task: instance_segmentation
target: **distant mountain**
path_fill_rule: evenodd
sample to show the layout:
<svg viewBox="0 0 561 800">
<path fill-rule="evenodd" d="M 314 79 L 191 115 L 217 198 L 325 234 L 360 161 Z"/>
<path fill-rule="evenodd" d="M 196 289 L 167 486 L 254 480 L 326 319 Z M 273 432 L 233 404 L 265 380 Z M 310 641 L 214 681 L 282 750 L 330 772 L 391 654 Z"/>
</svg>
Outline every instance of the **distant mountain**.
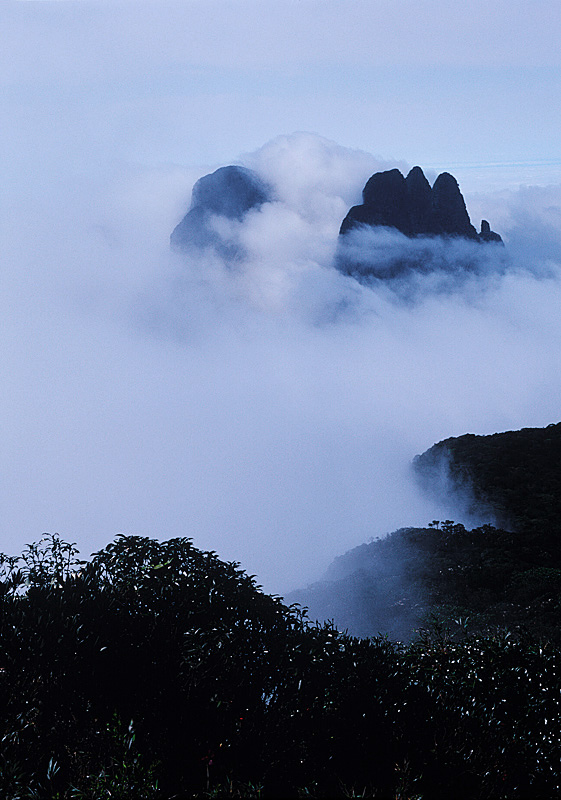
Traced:
<svg viewBox="0 0 561 800">
<path fill-rule="evenodd" d="M 322 580 L 287 596 L 287 600 L 308 607 L 312 619 L 334 619 L 337 626 L 361 637 L 387 633 L 393 638 L 409 639 L 434 616 L 451 625 L 461 618 L 472 631 L 502 626 L 561 642 L 561 422 L 541 429 L 528 429 L 485 436 L 467 435 L 442 441 L 414 459 L 414 469 L 424 489 L 453 506 L 459 496 L 475 510 L 503 520 L 501 529 L 489 524 L 470 530 L 449 520 L 432 522 L 427 528 L 406 528 L 353 549 L 335 560 Z"/>
<path fill-rule="evenodd" d="M 397 169 L 376 173 L 368 181 L 363 190 L 363 203 L 350 209 L 341 225 L 340 234 L 344 235 L 359 226 L 366 225 L 373 227 L 380 226 L 394 228 L 409 237 L 424 236 L 454 236 L 481 242 L 502 242 L 501 237 L 490 229 L 489 223 L 483 219 L 480 234 L 472 225 L 457 181 L 451 174 L 444 172 L 438 176 L 432 188 L 420 167 L 416 166 L 405 176 Z"/>
<path fill-rule="evenodd" d="M 193 187 L 191 207 L 185 216 L 172 232 L 170 242 L 173 249 L 182 250 L 197 248 L 213 247 L 226 256 L 234 256 L 239 253 L 239 247 L 216 225 L 217 217 L 228 220 L 241 221 L 250 210 L 258 208 L 272 199 L 272 190 L 254 171 L 240 166 L 225 166 L 198 180 Z"/>
<path fill-rule="evenodd" d="M 503 245 L 501 237 L 492 231 L 488 222 L 483 219 L 480 234 L 472 225 L 456 178 L 446 172 L 439 175 L 431 188 L 421 168 L 416 165 L 405 178 L 398 169 L 375 173 L 364 186 L 362 204 L 352 207 L 342 222 L 337 250 L 336 265 L 340 271 L 365 282 L 375 279 L 388 281 L 408 275 L 436 272 L 457 275 L 502 270 L 504 257 L 489 259 L 490 253 L 468 246 L 483 244 Z M 398 235 L 373 239 L 371 234 L 375 231 L 393 233 Z M 453 247 L 455 243 L 466 243 L 464 247 Z"/>
<path fill-rule="evenodd" d="M 482 274 L 504 270 L 505 260 L 494 250 L 492 259 L 487 258 L 476 244 L 502 244 L 501 237 L 492 231 L 487 221 L 483 220 L 479 234 L 472 225 L 459 187 L 454 177 L 442 172 L 431 187 L 421 168 L 416 166 L 405 177 L 396 169 L 374 174 L 364 186 L 362 204 L 351 208 L 342 223 L 334 265 L 340 271 L 368 283 L 374 278 L 387 281 L 421 273 L 434 273 L 455 278 L 471 274 Z M 172 249 L 181 252 L 210 249 L 230 265 L 244 258 L 245 252 L 241 243 L 239 223 L 251 212 L 274 199 L 273 189 L 254 171 L 240 166 L 225 166 L 200 179 L 194 184 L 190 209 L 172 232 L 170 239 Z M 377 230 L 393 232 L 398 236 L 372 241 L 364 236 L 365 232 Z M 453 242 L 465 242 L 465 247 L 458 249 Z"/>
</svg>

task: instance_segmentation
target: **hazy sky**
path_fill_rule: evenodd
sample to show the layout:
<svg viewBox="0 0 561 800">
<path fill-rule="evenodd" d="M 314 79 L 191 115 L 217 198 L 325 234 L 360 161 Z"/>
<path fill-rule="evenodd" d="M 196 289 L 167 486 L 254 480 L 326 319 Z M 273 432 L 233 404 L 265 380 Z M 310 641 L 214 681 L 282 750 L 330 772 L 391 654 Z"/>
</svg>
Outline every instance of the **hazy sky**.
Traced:
<svg viewBox="0 0 561 800">
<path fill-rule="evenodd" d="M 87 0 L 7 0 L 0 9 L 0 60 L 3 262 L 0 289 L 3 378 L 0 394 L 0 549 L 12 551 L 46 531 L 58 531 L 87 551 L 105 544 L 119 531 L 161 537 L 184 535 L 257 573 L 268 589 L 282 591 L 322 570 L 332 557 L 378 533 L 406 524 L 423 524 L 443 512 L 419 496 L 406 476 L 410 458 L 445 436 L 552 423 L 560 418 L 561 106 L 560 4 L 556 3 L 318 0 L 91 2 Z M 431 178 L 447 169 L 459 178 L 475 225 L 484 217 L 504 236 L 512 263 L 508 274 L 445 289 L 426 281 L 412 303 L 363 287 L 335 272 L 331 264 L 339 223 L 373 170 L 420 164 Z M 235 275 L 218 259 L 183 261 L 168 254 L 169 234 L 189 206 L 191 187 L 199 176 L 229 162 L 254 167 L 275 186 L 277 200 L 231 233 L 245 244 L 249 256 Z"/>
<path fill-rule="evenodd" d="M 314 131 L 345 146 L 438 169 L 465 164 L 560 162 L 558 141 L 561 118 L 561 55 L 558 43 L 561 7 L 553 0 L 452 3 L 441 0 L 207 0 L 135 2 L 72 0 L 9 0 L 2 5 L 1 88 L 8 88 L 9 117 L 8 140 L 35 150 L 35 169 L 61 172 L 60 142 L 65 130 L 65 168 L 89 170 L 103 157 L 143 163 L 216 164 L 255 149 L 278 134 L 297 130 Z"/>
</svg>

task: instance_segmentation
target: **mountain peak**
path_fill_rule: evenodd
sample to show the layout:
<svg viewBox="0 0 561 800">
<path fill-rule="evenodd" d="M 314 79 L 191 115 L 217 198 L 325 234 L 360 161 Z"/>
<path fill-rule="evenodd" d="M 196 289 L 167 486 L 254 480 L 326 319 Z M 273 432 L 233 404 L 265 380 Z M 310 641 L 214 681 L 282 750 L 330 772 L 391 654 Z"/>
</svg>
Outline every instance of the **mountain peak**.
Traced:
<svg viewBox="0 0 561 800">
<path fill-rule="evenodd" d="M 420 166 L 415 166 L 410 171 L 405 179 L 407 194 L 408 216 L 408 231 L 426 230 L 429 227 L 430 221 L 432 198 L 432 192 L 431 187 Z"/>
<path fill-rule="evenodd" d="M 265 183 L 253 170 L 240 166 L 230 165 L 219 169 L 199 179 L 195 184 L 192 191 L 192 200 L 190 209 L 171 234 L 170 240 L 172 248 L 180 250 L 195 247 L 215 246 L 219 249 L 231 248 L 230 244 L 223 242 L 212 225 L 212 216 L 220 216 L 232 220 L 241 220 L 247 212 L 271 200 L 271 191 Z"/>
<path fill-rule="evenodd" d="M 460 237 L 481 242 L 502 242 L 501 238 L 487 227 L 479 235 L 471 223 L 457 180 L 450 173 L 444 172 L 437 177 L 432 188 L 420 167 L 415 165 L 405 179 L 398 169 L 376 173 L 367 181 L 363 191 L 363 204 L 350 209 L 341 226 L 340 233 L 344 234 L 361 225 L 380 226 L 394 228 L 409 237 L 438 235 Z"/>
<path fill-rule="evenodd" d="M 457 180 L 449 173 L 445 172 L 438 176 L 432 188 L 432 203 L 430 224 L 432 229 L 430 232 L 434 234 L 460 236 L 464 238 L 477 240 L 479 236 L 471 223 Z"/>
</svg>

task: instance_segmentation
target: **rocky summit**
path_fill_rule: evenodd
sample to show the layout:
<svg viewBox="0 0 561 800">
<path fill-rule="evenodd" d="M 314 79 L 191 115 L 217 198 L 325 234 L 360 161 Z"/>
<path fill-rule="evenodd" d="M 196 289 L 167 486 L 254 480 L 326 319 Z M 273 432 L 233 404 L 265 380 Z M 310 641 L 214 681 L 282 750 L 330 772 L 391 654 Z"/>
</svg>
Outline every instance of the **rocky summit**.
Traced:
<svg viewBox="0 0 561 800">
<path fill-rule="evenodd" d="M 360 226 L 383 227 L 396 229 L 408 237 L 427 236 L 461 237 L 465 239 L 482 242 L 502 242 L 501 237 L 492 231 L 487 221 L 483 220 L 480 233 L 472 226 L 457 180 L 450 174 L 445 172 L 439 175 L 431 188 L 421 168 L 416 165 L 405 178 L 398 169 L 375 173 L 364 186 L 362 204 L 352 207 L 344 219 L 339 232 L 343 235 Z"/>
<path fill-rule="evenodd" d="M 213 224 L 213 219 L 221 217 L 231 220 L 242 220 L 248 211 L 257 208 L 271 199 L 271 190 L 254 171 L 240 166 L 227 166 L 218 169 L 214 172 L 199 179 L 194 185 L 190 210 L 172 232 L 170 242 L 173 249 L 183 250 L 193 248 L 214 247 L 224 254 L 233 255 L 236 248 L 234 243 L 226 241 Z"/>
<path fill-rule="evenodd" d="M 432 187 L 420 167 L 416 166 L 405 176 L 397 169 L 376 173 L 367 182 L 362 193 L 363 203 L 350 209 L 340 228 L 334 264 L 339 271 L 368 283 L 377 280 L 401 282 L 403 277 L 432 273 L 459 277 L 504 269 L 506 259 L 489 247 L 480 247 L 480 243 L 503 245 L 501 237 L 492 231 L 488 222 L 483 219 L 480 234 L 472 225 L 457 180 L 447 172 L 439 175 Z M 241 225 L 249 213 L 274 200 L 273 189 L 255 172 L 242 166 L 225 166 L 199 179 L 193 187 L 190 209 L 171 233 L 171 248 L 182 253 L 204 250 L 219 256 L 227 266 L 235 266 L 246 256 Z"/>
</svg>

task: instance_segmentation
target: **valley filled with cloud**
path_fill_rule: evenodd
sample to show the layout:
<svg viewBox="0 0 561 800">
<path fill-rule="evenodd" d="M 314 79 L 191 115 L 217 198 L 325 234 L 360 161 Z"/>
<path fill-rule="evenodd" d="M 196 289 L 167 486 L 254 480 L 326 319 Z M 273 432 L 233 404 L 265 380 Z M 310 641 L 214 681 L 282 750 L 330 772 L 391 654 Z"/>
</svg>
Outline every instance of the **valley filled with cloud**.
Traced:
<svg viewBox="0 0 561 800">
<path fill-rule="evenodd" d="M 502 234 L 507 247 L 481 256 L 478 270 L 453 279 L 439 267 L 460 262 L 471 243 L 416 242 L 384 231 L 368 233 L 362 246 L 373 255 L 393 237 L 393 247 L 430 248 L 436 269 L 413 276 L 408 293 L 383 280 L 366 286 L 334 269 L 340 222 L 372 171 L 395 166 L 311 134 L 284 135 L 240 159 L 270 182 L 276 198 L 240 221 L 217 219 L 223 234 L 243 245 L 243 255 L 231 262 L 210 248 L 189 254 L 169 251 L 169 234 L 189 206 L 195 169 L 132 170 L 112 176 L 95 193 L 59 192 L 45 203 L 37 197 L 21 199 L 9 231 L 7 256 L 13 265 L 3 279 L 3 333 L 7 377 L 2 395 L 2 521 L 13 548 L 47 530 L 56 530 L 85 549 L 99 548 L 118 531 L 161 537 L 184 536 L 255 573 L 268 590 L 282 592 L 319 575 L 333 558 L 350 547 L 406 524 L 424 524 L 447 513 L 419 494 L 408 469 L 413 456 L 446 436 L 547 424 L 557 419 L 560 376 L 561 239 L 553 224 L 561 192 L 553 188 L 477 198 L 477 206 Z"/>
<path fill-rule="evenodd" d="M 558 421 L 561 389 L 561 185 L 554 147 L 557 45 L 539 33 L 551 29 L 552 6 L 529 23 L 516 12 L 506 18 L 483 4 L 431 18 L 423 4 L 402 4 L 401 12 L 353 1 L 346 12 L 347 37 L 340 36 L 338 3 L 269 4 L 267 16 L 255 3 L 217 3 L 214 15 L 205 3 L 8 2 L 7 3 L 2 13 L 9 46 L 2 57 L 7 123 L 0 134 L 5 160 L 2 221 L 4 266 L 0 288 L 4 376 L 0 398 L 0 522 L 5 552 L 55 530 L 90 553 L 121 532 L 165 538 L 183 535 L 254 572 L 267 590 L 282 593 L 320 575 L 335 555 L 390 530 L 450 515 L 421 494 L 410 477 L 410 460 L 438 440 L 467 432 L 480 434 Z M 422 166 L 431 183 L 444 169 L 457 175 L 473 224 L 488 218 L 507 246 L 484 250 L 469 242 L 413 241 L 387 230 L 358 232 L 354 246 L 379 265 L 406 257 L 426 264 L 400 281 L 361 282 L 335 269 L 340 224 L 374 171 Z M 210 248 L 191 254 L 170 251 L 169 236 L 189 208 L 194 181 L 227 163 L 249 167 L 272 187 L 272 199 L 240 220 L 214 219 L 216 230 L 242 254 L 233 260 Z M 490 34 L 507 24 L 509 34 L 528 33 L 516 57 Z M 513 120 L 520 119 L 520 85 L 527 94 L 526 117 L 542 120 L 513 135 Z M 431 49 L 418 31 L 423 24 L 430 32 Z M 476 114 L 471 99 L 486 97 Z M 414 87 L 423 87 L 423 102 L 416 101 Z"/>
</svg>

